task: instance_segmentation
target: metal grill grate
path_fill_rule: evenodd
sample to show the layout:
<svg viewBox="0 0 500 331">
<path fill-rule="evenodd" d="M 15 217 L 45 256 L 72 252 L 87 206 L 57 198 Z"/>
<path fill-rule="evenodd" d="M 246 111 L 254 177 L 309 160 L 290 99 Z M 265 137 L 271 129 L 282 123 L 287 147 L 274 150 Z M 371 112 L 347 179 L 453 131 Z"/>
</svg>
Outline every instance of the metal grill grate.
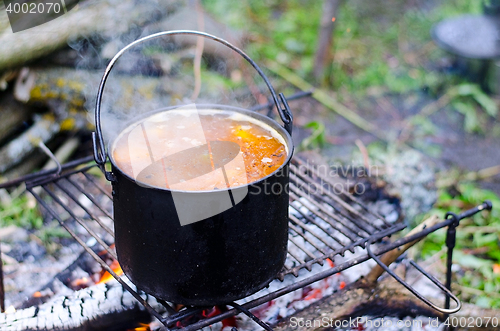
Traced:
<svg viewBox="0 0 500 331">
<path fill-rule="evenodd" d="M 363 247 L 369 239 L 375 238 L 379 239 L 392 230 L 398 231 L 400 227 L 387 221 L 380 215 L 372 211 L 350 193 L 347 183 L 339 181 L 335 182 L 323 172 L 299 159 L 294 159 L 290 167 L 290 201 L 289 246 L 288 259 L 284 269 L 277 277 L 282 280 L 285 275 L 291 273 L 297 276 L 300 269 L 306 268 L 310 271 L 313 264 L 318 263 L 322 266 L 326 259 L 331 259 L 338 254 L 343 255 L 349 249 L 352 253 L 355 246 Z M 297 250 L 301 251 L 304 258 L 296 254 Z"/>
<path fill-rule="evenodd" d="M 290 166 L 290 199 L 289 250 L 285 267 L 277 276 L 280 281 L 288 274 L 298 275 L 300 269 L 308 269 L 308 276 L 290 285 L 283 284 L 281 288 L 244 304 L 244 308 L 249 309 L 327 277 L 368 259 L 367 256 L 318 272 L 310 271 L 315 263 L 323 265 L 326 260 L 349 250 L 353 253 L 356 246 L 363 247 L 369 241 L 373 242 L 403 229 L 403 224 L 392 224 L 370 209 L 347 191 L 335 192 L 336 183 L 330 178 L 321 175 L 317 169 L 295 158 Z M 196 308 L 187 308 L 176 313 L 170 304 L 163 302 L 168 312 L 166 317 L 156 311 L 135 291 L 124 280 L 117 276 L 101 258 L 90 247 L 88 238 L 93 238 L 116 260 L 116 254 L 113 247 L 114 237 L 112 227 L 112 204 L 111 187 L 92 175 L 92 171 L 99 171 L 94 163 L 76 164 L 59 175 L 35 177 L 26 182 L 26 187 L 53 218 L 57 220 L 90 254 L 157 318 L 168 327 L 201 311 Z M 241 309 L 232 309 L 210 318 L 203 319 L 185 327 L 185 330 L 196 330 L 239 313 Z"/>
</svg>

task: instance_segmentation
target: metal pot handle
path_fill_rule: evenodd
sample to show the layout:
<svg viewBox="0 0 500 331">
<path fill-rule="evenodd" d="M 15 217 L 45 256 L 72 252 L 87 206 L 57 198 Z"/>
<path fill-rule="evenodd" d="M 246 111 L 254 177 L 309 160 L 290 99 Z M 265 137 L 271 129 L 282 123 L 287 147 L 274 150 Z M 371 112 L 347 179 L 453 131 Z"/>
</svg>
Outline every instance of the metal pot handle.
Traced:
<svg viewBox="0 0 500 331">
<path fill-rule="evenodd" d="M 129 49 L 145 41 L 168 35 L 194 35 L 204 37 L 218 42 L 230 48 L 243 57 L 259 74 L 265 82 L 270 92 L 286 131 L 291 135 L 292 133 L 292 125 L 293 117 L 284 95 L 280 92 L 279 96 L 284 108 L 281 108 L 275 91 L 267 77 L 255 62 L 246 54 L 240 49 L 223 39 L 203 32 L 187 30 L 175 30 L 171 31 L 164 31 L 147 36 L 137 40 L 129 44 L 118 52 L 112 59 L 106 68 L 100 83 L 97 96 L 95 112 L 95 118 L 96 128 L 92 135 L 94 154 L 94 158 L 97 164 L 104 170 L 104 165 L 107 159 L 107 155 L 103 138 L 100 119 L 101 105 L 103 91 L 108 77 L 117 60 Z M 112 180 L 113 174 L 104 171 L 108 180 Z"/>
</svg>

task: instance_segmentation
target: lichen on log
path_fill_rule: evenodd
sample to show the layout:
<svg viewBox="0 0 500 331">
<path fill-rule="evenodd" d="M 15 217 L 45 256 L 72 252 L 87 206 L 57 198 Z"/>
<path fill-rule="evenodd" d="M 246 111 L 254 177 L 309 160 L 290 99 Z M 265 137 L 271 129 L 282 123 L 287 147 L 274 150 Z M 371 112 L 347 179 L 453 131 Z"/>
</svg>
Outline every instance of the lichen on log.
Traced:
<svg viewBox="0 0 500 331">
<path fill-rule="evenodd" d="M 79 109 L 83 109 L 86 100 L 85 93 L 88 84 L 98 84 L 100 75 L 96 72 L 59 68 L 40 69 L 34 68 L 23 68 L 20 72 L 15 84 L 14 91 L 14 95 L 20 102 L 35 104 L 47 105 L 52 101 L 64 102 L 69 107 Z"/>
<path fill-rule="evenodd" d="M 66 68 L 23 68 L 16 82 L 14 94 L 18 100 L 26 103 L 50 106 L 55 102 L 63 102 L 69 109 L 80 110 L 93 110 L 99 82 L 103 75 L 101 71 L 78 70 Z M 120 109 L 124 112 L 139 109 L 144 109 L 146 104 L 150 110 L 167 106 L 171 95 L 178 96 L 186 90 L 182 88 L 183 84 L 176 79 L 169 77 L 152 77 L 136 75 L 111 74 L 106 84 L 103 99 L 103 105 L 113 104 L 113 108 Z"/>
</svg>

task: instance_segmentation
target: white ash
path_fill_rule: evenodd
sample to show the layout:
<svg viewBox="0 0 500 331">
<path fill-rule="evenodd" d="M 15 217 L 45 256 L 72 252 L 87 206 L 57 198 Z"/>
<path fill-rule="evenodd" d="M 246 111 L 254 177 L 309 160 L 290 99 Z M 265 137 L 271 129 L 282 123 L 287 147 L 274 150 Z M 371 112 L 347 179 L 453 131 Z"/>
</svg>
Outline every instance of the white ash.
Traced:
<svg viewBox="0 0 500 331">
<path fill-rule="evenodd" d="M 376 262 L 370 259 L 369 260 L 355 265 L 350 268 L 343 271 L 342 272 L 343 277 L 345 278 L 347 283 L 351 283 L 357 280 L 362 276 L 365 276 L 376 264 Z M 363 255 L 367 254 L 366 250 L 360 247 L 355 247 L 354 253 L 347 251 L 344 256 L 345 257 L 337 256 L 335 257 L 334 262 L 337 266 L 344 262 L 352 260 Z M 374 248 L 377 246 L 373 244 Z"/>
<path fill-rule="evenodd" d="M 435 167 L 429 160 L 424 158 L 421 154 L 415 151 L 409 150 L 399 154 L 388 154 L 382 161 L 386 167 L 386 172 L 382 178 L 389 183 L 389 193 L 400 196 L 401 198 L 401 205 L 405 215 L 407 222 L 412 222 L 415 216 L 430 210 L 437 198 L 437 191 L 435 185 Z"/>
<path fill-rule="evenodd" d="M 64 293 L 53 297 L 41 305 L 19 310 L 12 309 L 10 313 L 0 314 L 0 320 L 1 330 L 7 331 L 22 330 L 74 330 L 84 328 L 100 317 L 109 319 L 121 313 L 126 314 L 131 311 L 145 309 L 142 305 L 138 304 L 137 300 L 114 279 L 106 283 L 99 284 L 77 291 L 71 291 L 71 293 Z M 164 308 L 151 296 L 146 296 L 142 296 L 157 312 L 164 313 Z M 134 290 L 136 290 L 135 286 L 130 283 L 126 277 L 121 278 Z"/>
<path fill-rule="evenodd" d="M 322 298 L 331 295 L 335 291 L 341 288 L 341 281 L 345 284 L 353 282 L 363 275 L 367 274 L 374 265 L 375 261 L 367 261 L 305 287 L 275 299 L 252 310 L 260 319 L 270 324 L 276 323 L 280 319 L 288 316 Z M 310 273 L 305 269 L 301 269 L 296 277 L 291 274 L 287 274 L 282 282 L 275 280 L 266 288 L 238 302 L 242 304 L 270 293 L 284 287 L 300 281 L 313 275 L 331 268 L 330 264 L 325 261 L 324 265 L 314 264 Z M 300 219 L 302 215 L 297 210 L 301 210 L 303 214 L 311 216 L 315 215 L 305 205 L 314 210 L 315 206 L 310 205 L 306 199 L 301 197 L 300 201 L 294 201 L 289 209 L 290 213 Z M 354 253 L 347 251 L 344 256 L 336 255 L 333 260 L 336 266 L 367 253 L 363 248 L 355 247 Z M 259 330 L 259 326 L 245 315 L 241 314 L 236 317 L 239 330 Z M 329 244 L 335 247 L 340 246 L 331 236 L 327 236 L 316 224 L 306 223 L 307 230 L 318 234 Z M 298 235 L 292 235 L 292 239 L 305 247 L 317 256 L 323 255 L 313 246 Z M 319 217 L 314 217 L 315 222 L 329 233 L 340 237 L 338 231 Z M 288 249 L 294 255 L 306 261 L 308 255 L 297 246 L 289 243 Z M 315 245 L 324 250 L 331 250 L 321 241 L 311 236 L 314 240 Z M 295 266 L 297 262 L 289 257 L 284 265 L 288 268 Z M 309 293 L 318 293 L 314 296 L 308 296 Z"/>
<path fill-rule="evenodd" d="M 297 201 L 292 202 L 289 212 L 304 223 L 307 231 L 305 234 L 307 241 L 300 235 L 291 230 L 292 241 L 298 244 L 289 243 L 289 251 L 301 260 L 307 261 L 311 258 L 299 247 L 303 247 L 315 256 L 319 257 L 324 254 L 320 251 L 331 252 L 330 246 L 339 249 L 353 241 L 341 233 L 335 227 L 352 234 L 353 230 L 347 230 L 346 226 L 332 220 L 332 225 L 318 217 L 316 213 L 322 214 L 324 213 L 304 196 Z M 259 318 L 268 323 L 276 323 L 278 319 L 286 317 L 318 300 L 331 294 L 345 285 L 354 281 L 371 269 L 370 263 L 365 263 L 342 272 L 338 273 L 293 292 L 280 297 L 252 310 Z M 299 270 L 297 278 L 291 274 L 285 275 L 283 282 L 275 280 L 268 287 L 249 297 L 243 299 L 237 302 L 242 304 L 265 295 L 331 268 L 330 262 L 324 261 L 323 265 L 313 264 L 311 272 L 305 269 Z M 243 314 L 239 314 L 236 318 L 240 331 L 261 329 L 258 325 Z M 332 258 L 334 265 L 339 265 L 360 255 L 366 253 L 359 247 L 354 249 L 354 253 L 346 252 L 344 258 L 339 255 Z M 77 212 L 78 216 L 84 218 L 87 225 L 97 230 L 101 227 L 92 221 L 86 222 L 88 217 L 81 207 L 73 203 L 70 207 L 73 212 Z M 80 237 L 90 244 L 95 244 L 95 240 L 80 225 L 71 224 Z M 388 201 L 383 201 L 378 205 L 374 205 L 375 210 L 384 216 L 390 215 L 395 211 L 394 206 L 392 212 Z M 77 196 L 80 203 L 88 208 L 92 207 L 89 199 L 78 192 Z M 99 211 L 95 211 L 100 220 L 107 225 L 112 226 L 111 220 Z M 292 268 L 299 263 L 289 256 L 285 267 Z M 372 215 L 368 215 L 362 211 L 375 225 L 381 225 L 382 221 Z M 204 329 L 208 330 L 218 330 L 222 329 L 222 323 L 217 323 Z M 335 212 L 331 205 L 322 204 L 320 208 L 331 212 Z M 308 222 L 304 215 L 315 222 Z M 106 203 L 110 203 L 109 198 L 105 197 Z M 314 237 L 311 233 L 315 234 L 323 240 Z M 60 207 L 58 211 L 62 211 Z"/>
<path fill-rule="evenodd" d="M 49 243 L 56 250 L 47 252 L 41 240 L 36 237 L 37 232 L 31 233 L 21 228 L 12 228 L 7 231 L 8 237 L 2 239 L 2 255 L 8 258 L 3 260 L 11 263 L 4 265 L 4 276 L 6 295 L 6 306 L 19 307 L 44 285 L 54 280 L 55 275 L 64 270 L 76 260 L 83 251 L 82 247 L 71 239 L 62 238 L 54 245 L 52 237 Z M 74 213 L 84 221 L 86 225 L 100 236 L 104 241 L 113 242 L 113 238 L 96 222 L 89 219 L 89 215 L 75 202 L 69 200 L 67 195 L 58 189 L 56 194 L 68 207 Z M 68 182 L 61 180 L 60 184 L 76 196 L 79 202 L 112 230 L 113 226 L 112 220 L 106 216 L 82 193 Z M 77 224 L 63 208 L 55 203 L 48 203 L 54 210 L 77 235 L 83 240 L 94 246 L 96 241 L 81 225 Z M 111 200 L 92 185 L 86 185 L 88 194 L 92 194 L 98 202 L 102 204 L 106 210 L 111 210 Z M 44 227 L 39 231 L 49 231 L 58 227 L 63 231 L 64 230 L 45 209 L 41 208 L 41 212 L 46 220 Z M 73 178 L 82 188 L 85 180 L 82 175 L 77 179 Z M 57 297 L 60 293 L 54 293 Z M 65 286 L 60 289 L 65 290 Z M 83 179 L 82 183 L 79 178 Z"/>
<path fill-rule="evenodd" d="M 385 200 L 378 200 L 374 202 L 369 202 L 366 204 L 369 209 L 383 217 L 387 222 L 391 223 L 395 223 L 398 219 L 400 215 L 396 209 L 394 208 L 394 204 L 392 204 L 387 200 L 383 199 Z"/>
<path fill-rule="evenodd" d="M 4 265 L 5 305 L 19 307 L 22 303 L 28 299 L 45 284 L 51 281 L 57 273 L 68 267 L 79 255 L 84 250 L 79 244 L 75 243 L 68 246 L 64 246 L 59 250 L 57 258 L 46 254 L 35 259 L 27 259 L 26 262 Z M 28 243 L 17 243 L 14 245 L 25 245 Z"/>
<path fill-rule="evenodd" d="M 406 279 L 409 284 L 418 292 L 439 306 L 443 306 L 445 300 L 445 296 L 443 292 L 430 280 L 413 267 L 409 265 L 407 268 Z M 431 268 L 422 266 L 427 272 L 437 279 L 443 284 L 445 283 L 445 273 L 440 273 L 436 272 L 436 268 Z M 451 306 L 453 309 L 454 305 L 453 300 L 451 300 Z"/>
</svg>

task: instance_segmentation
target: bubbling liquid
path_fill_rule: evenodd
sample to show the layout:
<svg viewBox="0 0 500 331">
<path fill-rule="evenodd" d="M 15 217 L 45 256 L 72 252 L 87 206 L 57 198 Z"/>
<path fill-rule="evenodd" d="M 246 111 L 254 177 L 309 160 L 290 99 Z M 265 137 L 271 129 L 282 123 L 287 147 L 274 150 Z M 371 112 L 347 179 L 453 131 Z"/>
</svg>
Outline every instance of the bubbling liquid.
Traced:
<svg viewBox="0 0 500 331">
<path fill-rule="evenodd" d="M 193 109 L 174 109 L 155 114 L 129 126 L 117 138 L 112 147 L 112 157 L 117 167 L 140 184 L 148 186 L 186 191 L 204 191 L 230 188 L 252 183 L 276 171 L 287 159 L 288 151 L 283 137 L 275 130 L 268 125 L 249 116 L 240 113 L 222 110 L 210 109 L 197 110 Z"/>
</svg>

